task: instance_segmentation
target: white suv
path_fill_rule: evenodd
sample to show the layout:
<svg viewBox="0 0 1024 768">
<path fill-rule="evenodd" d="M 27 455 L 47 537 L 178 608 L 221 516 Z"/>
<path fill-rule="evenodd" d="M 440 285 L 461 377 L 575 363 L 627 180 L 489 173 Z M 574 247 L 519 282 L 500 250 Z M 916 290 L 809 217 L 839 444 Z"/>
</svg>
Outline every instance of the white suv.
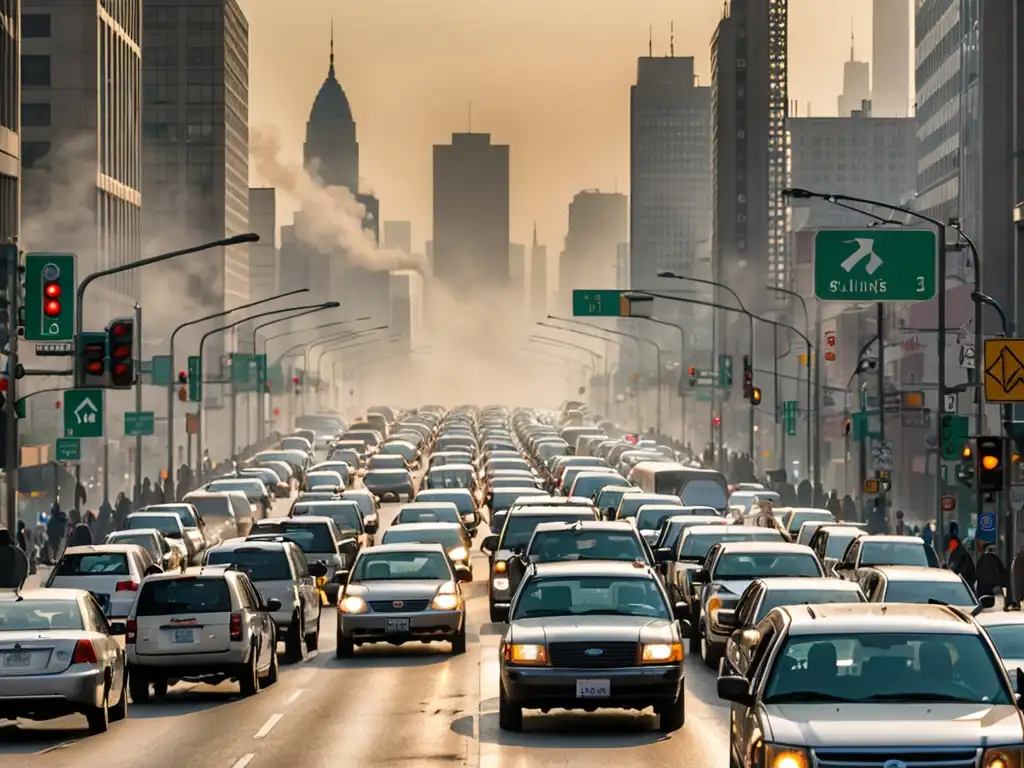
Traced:
<svg viewBox="0 0 1024 768">
<path fill-rule="evenodd" d="M 179 573 L 148 575 L 143 581 L 127 621 L 126 648 L 129 667 L 129 688 L 134 702 L 141 703 L 149 700 L 151 684 L 158 696 L 165 695 L 168 686 L 182 680 L 216 684 L 226 680 L 237 680 L 243 696 L 254 695 L 263 686 L 275 683 L 278 675 L 276 627 L 272 614 L 282 608 L 278 599 L 264 600 L 247 576 L 233 566 L 206 566 Z"/>
</svg>

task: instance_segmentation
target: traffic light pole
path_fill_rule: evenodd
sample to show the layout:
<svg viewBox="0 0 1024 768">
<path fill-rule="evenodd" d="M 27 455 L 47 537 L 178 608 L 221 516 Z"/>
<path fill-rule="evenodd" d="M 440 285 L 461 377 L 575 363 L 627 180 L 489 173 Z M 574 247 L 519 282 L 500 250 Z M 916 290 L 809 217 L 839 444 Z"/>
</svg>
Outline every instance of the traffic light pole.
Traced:
<svg viewBox="0 0 1024 768">
<path fill-rule="evenodd" d="M 877 364 L 877 375 L 879 419 L 879 444 L 884 447 L 886 439 L 885 382 L 885 343 L 884 326 L 885 320 L 884 305 L 881 301 L 876 304 L 876 319 L 878 343 L 879 348 Z M 886 511 L 886 491 L 885 484 L 880 482 L 878 496 L 883 520 L 887 520 Z M 941 453 L 937 462 L 937 472 L 941 457 Z"/>
<path fill-rule="evenodd" d="M 142 319 L 142 309 L 140 303 L 136 303 L 135 308 L 136 359 L 135 366 L 135 407 L 136 413 L 141 412 L 143 406 L 142 393 L 142 354 L 143 342 Z M 134 498 L 137 504 L 141 501 L 142 487 L 142 434 L 136 436 L 135 441 L 134 472 Z M 105 482 L 104 492 L 105 500 L 109 499 L 108 492 L 108 487 Z M 172 472 L 173 466 L 168 466 L 168 476 Z"/>
<path fill-rule="evenodd" d="M 17 531 L 18 511 L 18 474 L 20 462 L 18 432 L 18 421 L 16 409 L 18 382 L 17 374 L 18 362 L 18 335 L 16 331 L 19 321 L 21 306 L 21 283 L 18 269 L 20 260 L 19 250 L 16 244 L 3 245 L 3 268 L 5 272 L 8 299 L 9 327 L 11 331 L 9 335 L 7 357 L 7 390 L 3 408 L 3 417 L 5 421 L 4 452 L 6 524 L 9 531 L 13 532 Z"/>
</svg>

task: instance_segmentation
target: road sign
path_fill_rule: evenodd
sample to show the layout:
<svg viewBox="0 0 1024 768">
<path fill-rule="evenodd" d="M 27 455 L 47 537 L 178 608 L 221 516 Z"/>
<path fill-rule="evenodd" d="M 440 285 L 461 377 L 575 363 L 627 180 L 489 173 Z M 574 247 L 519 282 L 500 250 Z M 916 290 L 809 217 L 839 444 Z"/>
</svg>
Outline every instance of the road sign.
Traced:
<svg viewBox="0 0 1024 768">
<path fill-rule="evenodd" d="M 956 510 L 956 496 L 947 494 L 941 497 L 941 510 L 948 512 Z"/>
<path fill-rule="evenodd" d="M 573 317 L 629 317 L 629 301 L 625 298 L 626 292 L 618 290 L 587 290 L 573 289 Z"/>
<path fill-rule="evenodd" d="M 720 354 L 718 360 L 719 364 L 718 379 L 719 386 L 723 387 L 731 387 L 733 380 L 732 368 L 733 364 L 732 356 L 727 354 Z"/>
<path fill-rule="evenodd" d="M 151 380 L 153 385 L 167 387 L 173 382 L 173 364 L 170 355 L 154 355 L 151 361 Z"/>
<path fill-rule="evenodd" d="M 104 433 L 104 389 L 72 389 L 64 392 L 63 407 L 64 436 L 75 438 L 95 438 L 102 437 Z"/>
<path fill-rule="evenodd" d="M 35 344 L 35 354 L 38 356 L 49 356 L 53 357 L 62 356 L 72 356 L 75 352 L 75 345 L 73 341 L 64 341 L 60 342 L 41 342 Z"/>
<path fill-rule="evenodd" d="M 977 527 L 980 532 L 994 532 L 996 528 L 996 520 L 995 513 L 990 511 L 980 512 L 977 521 Z"/>
<path fill-rule="evenodd" d="M 962 369 L 974 369 L 976 365 L 975 358 L 975 348 L 973 344 L 967 344 L 965 343 L 960 345 L 959 350 L 959 364 Z"/>
<path fill-rule="evenodd" d="M 126 412 L 124 416 L 124 431 L 126 436 L 144 436 L 154 434 L 155 428 L 155 419 L 153 411 L 142 411 L 138 412 Z"/>
<path fill-rule="evenodd" d="M 57 461 L 64 462 L 77 462 L 81 460 L 81 444 L 79 438 L 57 438 L 55 452 Z"/>
<path fill-rule="evenodd" d="M 793 400 L 783 402 L 783 417 L 786 435 L 791 437 L 797 435 L 797 422 L 798 402 Z"/>
<path fill-rule="evenodd" d="M 891 441 L 884 441 L 873 446 L 871 450 L 872 460 L 872 467 L 874 471 L 891 471 L 893 467 L 892 445 Z"/>
<path fill-rule="evenodd" d="M 266 356 L 243 353 L 237 353 L 231 356 L 231 377 L 236 391 L 243 392 L 255 392 L 258 387 L 263 386 L 262 382 L 266 381 Z"/>
<path fill-rule="evenodd" d="M 188 397 L 189 401 L 198 402 L 202 401 L 202 362 L 200 356 L 189 356 L 187 364 L 188 370 Z"/>
<path fill-rule="evenodd" d="M 984 374 L 984 394 L 987 402 L 1002 403 L 1024 402 L 1024 338 L 985 339 L 983 364 Z"/>
<path fill-rule="evenodd" d="M 28 253 L 25 257 L 25 339 L 29 341 L 72 341 L 74 337 L 75 302 L 77 285 L 76 274 L 76 256 L 72 254 Z"/>
<path fill-rule="evenodd" d="M 199 423 L 199 418 L 198 414 L 192 413 L 187 413 L 185 416 L 185 430 L 188 435 L 193 435 L 198 433 Z"/>
<path fill-rule="evenodd" d="M 958 409 L 958 396 L 955 392 L 951 394 L 945 394 L 944 398 L 943 413 L 956 413 Z"/>
<path fill-rule="evenodd" d="M 961 457 L 968 438 L 968 418 L 950 413 L 944 413 L 941 418 L 942 450 L 942 459 L 946 461 L 958 461 Z"/>
<path fill-rule="evenodd" d="M 935 230 L 902 227 L 893 229 L 872 228 L 862 229 L 821 229 L 816 232 L 814 244 L 814 281 L 816 298 L 827 301 L 869 302 L 924 301 L 936 296 L 937 252 L 937 236 Z"/>
</svg>

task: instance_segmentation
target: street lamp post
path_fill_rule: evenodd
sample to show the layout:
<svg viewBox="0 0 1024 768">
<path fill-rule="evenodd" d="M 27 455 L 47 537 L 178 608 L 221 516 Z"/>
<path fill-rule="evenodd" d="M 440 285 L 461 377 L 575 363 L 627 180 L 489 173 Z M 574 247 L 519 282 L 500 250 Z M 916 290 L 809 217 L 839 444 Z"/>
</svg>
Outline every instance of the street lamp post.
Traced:
<svg viewBox="0 0 1024 768">
<path fill-rule="evenodd" d="M 816 439 L 820 442 L 821 419 L 820 414 L 820 404 L 812 401 L 812 365 L 813 363 L 817 383 L 815 387 L 820 392 L 820 375 L 818 371 L 821 361 L 812 359 L 812 348 L 810 343 L 811 331 L 808 308 L 804 297 L 795 291 L 789 289 L 768 285 L 765 289 L 795 298 L 800 304 L 802 308 L 805 322 L 805 331 L 807 342 L 806 350 L 807 358 L 807 378 L 806 387 L 808 408 L 806 438 L 806 454 L 810 463 L 812 456 L 818 456 L 819 452 L 812 442 L 812 412 L 815 425 L 813 432 L 820 436 Z"/>
<path fill-rule="evenodd" d="M 639 317 L 641 319 L 664 326 L 673 328 L 679 331 L 681 339 L 680 358 L 680 376 L 682 376 L 684 361 L 686 354 L 686 330 L 682 325 L 650 317 Z M 680 390 L 679 395 L 681 403 L 681 432 L 680 439 L 682 444 L 686 445 L 686 399 Z"/>
</svg>

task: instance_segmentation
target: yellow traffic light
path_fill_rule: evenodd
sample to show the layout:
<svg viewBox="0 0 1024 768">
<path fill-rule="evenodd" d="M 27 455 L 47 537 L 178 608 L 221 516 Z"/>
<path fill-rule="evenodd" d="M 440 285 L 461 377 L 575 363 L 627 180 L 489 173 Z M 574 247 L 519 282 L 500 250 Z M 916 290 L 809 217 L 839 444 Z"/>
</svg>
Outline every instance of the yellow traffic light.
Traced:
<svg viewBox="0 0 1024 768">
<path fill-rule="evenodd" d="M 762 397 L 762 393 L 760 387 L 753 387 L 751 394 L 751 404 L 755 406 L 761 405 Z"/>
<path fill-rule="evenodd" d="M 994 470 L 998 467 L 1000 462 L 998 456 L 987 455 L 983 457 L 981 462 L 983 469 L 990 471 Z"/>
<path fill-rule="evenodd" d="M 962 456 L 963 460 L 970 460 L 972 456 L 972 450 L 970 446 L 965 445 L 963 449 Z"/>
</svg>

